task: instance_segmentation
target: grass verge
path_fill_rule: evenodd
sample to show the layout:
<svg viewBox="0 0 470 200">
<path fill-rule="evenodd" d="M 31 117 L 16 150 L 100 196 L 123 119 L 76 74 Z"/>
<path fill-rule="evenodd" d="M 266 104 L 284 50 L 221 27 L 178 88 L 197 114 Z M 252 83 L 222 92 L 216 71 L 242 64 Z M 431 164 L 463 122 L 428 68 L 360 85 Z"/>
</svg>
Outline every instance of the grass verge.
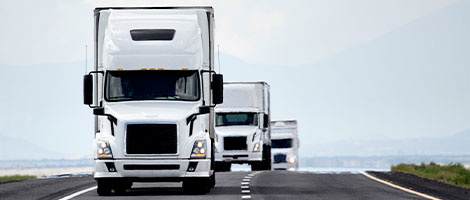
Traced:
<svg viewBox="0 0 470 200">
<path fill-rule="evenodd" d="M 433 162 L 428 164 L 422 163 L 420 165 L 410 164 L 401 164 L 394 166 L 392 166 L 391 171 L 407 173 L 426 178 L 439 181 L 450 184 L 455 185 L 466 188 L 470 188 L 470 170 L 468 170 L 462 165 L 458 163 L 451 163 L 447 165 L 439 165 Z"/>
<path fill-rule="evenodd" d="M 14 175 L 10 176 L 0 176 L 0 183 L 7 182 L 17 181 L 21 181 L 33 179 L 36 179 L 36 176 L 22 175 Z"/>
</svg>

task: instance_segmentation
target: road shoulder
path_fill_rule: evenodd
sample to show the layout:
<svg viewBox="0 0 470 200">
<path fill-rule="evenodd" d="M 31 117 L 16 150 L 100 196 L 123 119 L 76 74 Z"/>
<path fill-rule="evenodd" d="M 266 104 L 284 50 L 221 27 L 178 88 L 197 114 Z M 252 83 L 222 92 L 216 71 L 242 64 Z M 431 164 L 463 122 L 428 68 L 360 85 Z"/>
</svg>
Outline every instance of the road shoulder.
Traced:
<svg viewBox="0 0 470 200">
<path fill-rule="evenodd" d="M 443 199 L 467 200 L 470 199 L 470 189 L 467 189 L 447 184 L 433 180 L 422 178 L 414 175 L 398 172 L 385 172 L 367 171 L 367 173 L 375 177 L 406 188 L 438 198 Z"/>
</svg>

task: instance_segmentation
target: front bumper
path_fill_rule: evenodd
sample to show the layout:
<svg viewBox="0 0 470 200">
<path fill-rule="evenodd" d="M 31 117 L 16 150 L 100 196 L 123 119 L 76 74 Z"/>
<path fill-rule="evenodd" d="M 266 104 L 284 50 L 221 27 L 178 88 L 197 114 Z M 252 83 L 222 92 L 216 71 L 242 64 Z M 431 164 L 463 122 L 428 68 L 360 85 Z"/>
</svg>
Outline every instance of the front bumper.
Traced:
<svg viewBox="0 0 470 200">
<path fill-rule="evenodd" d="M 297 164 L 295 163 L 289 163 L 285 162 L 287 163 L 273 163 L 272 165 L 272 169 L 275 170 L 295 170 L 293 171 L 297 170 Z"/>
<path fill-rule="evenodd" d="M 123 178 L 146 179 L 172 179 L 176 180 L 193 177 L 210 177 L 211 169 L 211 163 L 210 159 L 164 159 L 159 160 L 119 159 L 114 160 L 95 160 L 94 179 L 109 178 Z M 194 166 L 194 162 L 198 162 L 193 172 L 188 169 L 188 168 L 191 161 L 193 168 Z M 115 170 L 110 169 L 110 166 L 114 166 Z"/>
<path fill-rule="evenodd" d="M 262 152 L 242 151 L 222 151 L 224 152 L 215 153 L 215 161 L 218 162 L 222 162 L 241 163 L 246 163 L 262 161 Z"/>
</svg>

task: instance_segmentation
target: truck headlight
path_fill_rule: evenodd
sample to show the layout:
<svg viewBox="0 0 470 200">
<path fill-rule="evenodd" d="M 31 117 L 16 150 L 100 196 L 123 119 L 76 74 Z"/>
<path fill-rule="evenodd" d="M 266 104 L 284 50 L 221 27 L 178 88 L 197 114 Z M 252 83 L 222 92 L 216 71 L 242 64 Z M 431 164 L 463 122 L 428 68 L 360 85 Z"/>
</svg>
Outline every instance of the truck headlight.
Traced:
<svg viewBox="0 0 470 200">
<path fill-rule="evenodd" d="M 295 158 L 293 157 L 289 157 L 287 160 L 288 163 L 295 163 Z"/>
<path fill-rule="evenodd" d="M 253 150 L 253 152 L 260 152 L 260 147 L 259 143 L 255 143 Z"/>
<path fill-rule="evenodd" d="M 98 158 L 111 158 L 113 157 L 110 145 L 109 146 L 109 142 L 100 140 L 97 143 L 97 148 Z"/>
<path fill-rule="evenodd" d="M 207 150 L 206 145 L 206 141 L 204 140 L 198 140 L 194 143 L 191 155 L 191 158 L 205 158 L 206 156 Z"/>
</svg>

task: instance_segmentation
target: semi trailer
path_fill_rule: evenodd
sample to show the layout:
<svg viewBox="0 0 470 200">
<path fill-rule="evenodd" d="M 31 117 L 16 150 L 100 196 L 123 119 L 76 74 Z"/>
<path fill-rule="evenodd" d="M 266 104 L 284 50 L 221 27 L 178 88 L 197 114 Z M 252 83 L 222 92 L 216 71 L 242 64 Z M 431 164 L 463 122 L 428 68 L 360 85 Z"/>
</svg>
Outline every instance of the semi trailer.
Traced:
<svg viewBox="0 0 470 200">
<path fill-rule="evenodd" d="M 214 106 L 223 102 L 223 76 L 214 72 L 214 13 L 212 7 L 145 7 L 141 8 L 123 7 L 109 7 L 94 9 L 94 70 L 84 76 L 84 103 L 93 109 L 94 119 L 94 178 L 97 182 L 98 195 L 121 194 L 132 187 L 133 182 L 182 182 L 183 191 L 194 193 L 205 193 L 215 186 L 214 127 Z"/>
<path fill-rule="evenodd" d="M 215 129 L 216 133 L 215 144 L 216 154 L 216 167 L 217 171 L 229 171 L 232 163 L 246 163 L 251 165 L 252 170 L 271 170 L 271 146 L 270 113 L 270 86 L 265 82 L 224 82 L 224 103 L 216 106 L 216 125 Z"/>
<path fill-rule="evenodd" d="M 284 120 L 282 121 L 272 121 L 271 124 L 272 139 L 271 137 L 272 145 L 272 152 L 273 170 L 286 170 L 293 171 L 297 170 L 299 166 L 298 155 L 299 142 L 298 138 L 297 129 L 297 120 Z"/>
</svg>

